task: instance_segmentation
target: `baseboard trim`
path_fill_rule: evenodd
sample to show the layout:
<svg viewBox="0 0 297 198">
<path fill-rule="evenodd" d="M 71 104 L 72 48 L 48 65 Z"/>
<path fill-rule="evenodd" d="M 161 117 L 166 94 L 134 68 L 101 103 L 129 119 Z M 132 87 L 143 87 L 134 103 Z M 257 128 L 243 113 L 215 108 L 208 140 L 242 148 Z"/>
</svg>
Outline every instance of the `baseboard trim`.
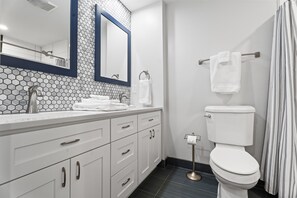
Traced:
<svg viewBox="0 0 297 198">
<path fill-rule="evenodd" d="M 165 167 L 168 165 L 170 165 L 184 168 L 188 169 L 192 169 L 192 165 L 193 166 L 191 161 L 184 160 L 170 157 L 167 157 L 166 160 L 162 160 L 163 162 L 159 163 Z M 210 165 L 199 163 L 195 163 L 195 170 L 199 172 L 203 172 L 211 174 L 213 174 L 212 170 L 210 166 Z"/>
</svg>

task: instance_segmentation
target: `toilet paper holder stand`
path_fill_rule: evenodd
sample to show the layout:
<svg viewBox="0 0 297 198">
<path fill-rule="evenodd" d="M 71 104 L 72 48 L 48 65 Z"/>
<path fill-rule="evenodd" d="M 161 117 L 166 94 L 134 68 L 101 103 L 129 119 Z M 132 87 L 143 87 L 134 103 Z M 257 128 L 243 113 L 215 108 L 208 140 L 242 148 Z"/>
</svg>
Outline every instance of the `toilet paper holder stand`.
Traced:
<svg viewBox="0 0 297 198">
<path fill-rule="evenodd" d="M 200 181 L 202 178 L 200 174 L 199 173 L 195 171 L 195 144 L 192 144 L 192 170 L 187 173 L 186 175 L 188 179 L 195 181 Z M 186 134 L 184 138 L 185 139 L 187 139 L 189 135 L 190 136 L 196 136 L 196 142 L 197 140 L 199 141 L 201 140 L 201 136 L 199 135 L 197 135 L 193 133 L 191 134 Z"/>
<path fill-rule="evenodd" d="M 201 136 L 199 135 L 197 135 L 193 133 L 191 134 L 185 134 L 184 139 L 187 139 L 189 135 L 190 136 L 196 136 L 196 140 L 199 141 L 201 140 Z"/>
</svg>

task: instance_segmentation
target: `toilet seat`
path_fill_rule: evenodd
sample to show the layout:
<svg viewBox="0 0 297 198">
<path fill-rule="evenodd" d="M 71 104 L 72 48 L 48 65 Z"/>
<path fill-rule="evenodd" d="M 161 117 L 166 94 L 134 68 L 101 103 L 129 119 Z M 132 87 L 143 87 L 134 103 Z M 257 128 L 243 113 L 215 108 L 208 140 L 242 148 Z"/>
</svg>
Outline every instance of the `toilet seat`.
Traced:
<svg viewBox="0 0 297 198">
<path fill-rule="evenodd" d="M 246 185 L 253 184 L 259 180 L 260 176 L 259 165 L 257 161 L 249 154 L 246 151 L 237 149 L 227 148 L 215 148 L 210 155 L 210 165 L 214 172 L 220 177 L 229 182 L 240 185 Z"/>
<path fill-rule="evenodd" d="M 251 185 L 253 187 L 260 177 L 260 172 L 259 170 L 253 174 L 249 175 L 242 175 L 231 173 L 222 169 L 214 164 L 211 159 L 210 161 L 210 165 L 215 175 L 217 175 L 225 181 L 221 181 L 221 182 L 231 184 L 242 187 L 242 185 Z M 246 189 L 249 189 L 251 187 L 247 186 L 246 187 Z"/>
<path fill-rule="evenodd" d="M 211 152 L 210 156 L 211 160 L 219 167 L 224 170 L 235 174 L 246 175 L 254 174 L 258 169 L 259 171 L 259 165 L 257 161 L 248 153 L 244 150 L 240 150 L 236 148 L 225 147 L 217 147 Z"/>
</svg>

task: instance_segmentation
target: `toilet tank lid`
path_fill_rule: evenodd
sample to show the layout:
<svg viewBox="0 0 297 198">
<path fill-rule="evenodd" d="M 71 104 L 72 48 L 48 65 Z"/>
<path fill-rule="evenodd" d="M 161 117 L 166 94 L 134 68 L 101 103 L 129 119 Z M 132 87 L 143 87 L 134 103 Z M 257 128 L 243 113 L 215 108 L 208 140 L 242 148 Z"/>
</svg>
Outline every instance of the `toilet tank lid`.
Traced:
<svg viewBox="0 0 297 198">
<path fill-rule="evenodd" d="M 206 108 L 205 106 L 205 111 L 208 112 L 214 112 L 231 113 L 253 113 L 255 112 L 255 108 L 251 106 L 207 106 Z"/>
</svg>

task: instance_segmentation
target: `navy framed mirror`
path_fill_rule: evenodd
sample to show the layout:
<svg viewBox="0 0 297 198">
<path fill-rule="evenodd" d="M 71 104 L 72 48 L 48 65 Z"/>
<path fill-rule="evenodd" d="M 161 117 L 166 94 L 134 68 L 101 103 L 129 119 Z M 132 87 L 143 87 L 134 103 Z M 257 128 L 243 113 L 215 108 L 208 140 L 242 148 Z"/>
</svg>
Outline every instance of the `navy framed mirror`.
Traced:
<svg viewBox="0 0 297 198">
<path fill-rule="evenodd" d="M 77 77 L 77 37 L 78 15 L 78 0 L 53 0 L 49 1 L 41 0 L 26 0 L 22 1 L 16 0 L 1 0 L 0 13 L 0 65 L 20 68 L 73 77 Z"/>
<path fill-rule="evenodd" d="M 112 16 L 97 5 L 96 4 L 95 11 L 95 80 L 97 81 L 120 85 L 127 86 L 131 87 L 131 32 Z"/>
</svg>

